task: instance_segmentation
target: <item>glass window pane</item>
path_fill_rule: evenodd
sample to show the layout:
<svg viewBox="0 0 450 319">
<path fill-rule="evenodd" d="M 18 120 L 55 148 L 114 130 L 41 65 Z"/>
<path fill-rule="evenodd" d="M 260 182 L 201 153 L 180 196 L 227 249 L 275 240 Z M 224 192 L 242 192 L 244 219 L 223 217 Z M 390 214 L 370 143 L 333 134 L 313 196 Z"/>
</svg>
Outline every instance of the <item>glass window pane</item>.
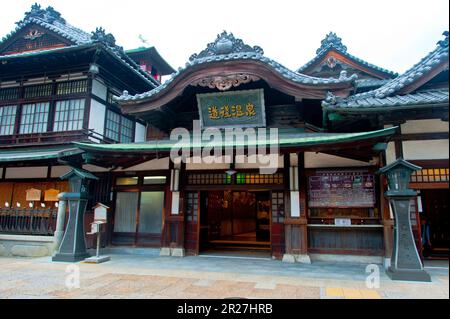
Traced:
<svg viewBox="0 0 450 319">
<path fill-rule="evenodd" d="M 138 177 L 118 177 L 116 181 L 116 185 L 137 185 L 138 183 Z"/>
<path fill-rule="evenodd" d="M 161 184 L 165 184 L 166 182 L 166 176 L 145 176 L 143 181 L 144 185 L 150 185 Z"/>
<path fill-rule="evenodd" d="M 161 233 L 162 227 L 162 216 L 164 201 L 164 192 L 141 192 L 140 214 L 139 227 L 139 232 L 144 233 L 152 233 L 156 234 Z"/>
<path fill-rule="evenodd" d="M 114 232 L 135 233 L 136 229 L 136 219 L 138 203 L 138 192 L 117 192 L 115 212 Z"/>
</svg>

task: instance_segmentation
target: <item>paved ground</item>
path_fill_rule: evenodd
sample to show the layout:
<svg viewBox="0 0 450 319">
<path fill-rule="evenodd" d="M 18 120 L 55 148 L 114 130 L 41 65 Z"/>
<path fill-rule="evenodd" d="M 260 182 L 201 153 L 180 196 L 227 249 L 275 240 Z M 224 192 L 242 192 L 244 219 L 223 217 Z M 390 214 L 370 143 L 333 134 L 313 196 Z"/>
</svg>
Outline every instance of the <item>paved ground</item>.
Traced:
<svg viewBox="0 0 450 319">
<path fill-rule="evenodd" d="M 240 259 L 205 257 L 187 257 L 183 258 L 130 255 L 112 255 L 112 261 L 98 265 L 82 263 L 72 264 L 51 262 L 49 257 L 29 259 L 0 257 L 0 298 L 184 298 L 315 298 L 445 298 L 449 299 L 449 282 L 448 261 L 426 269 L 432 277 L 432 283 L 402 282 L 393 282 L 384 273 L 380 266 L 380 284 L 378 289 L 366 286 L 366 265 L 321 263 L 317 262 L 311 265 L 289 264 L 274 260 L 260 259 Z M 79 268 L 79 289 L 74 279 Z"/>
</svg>

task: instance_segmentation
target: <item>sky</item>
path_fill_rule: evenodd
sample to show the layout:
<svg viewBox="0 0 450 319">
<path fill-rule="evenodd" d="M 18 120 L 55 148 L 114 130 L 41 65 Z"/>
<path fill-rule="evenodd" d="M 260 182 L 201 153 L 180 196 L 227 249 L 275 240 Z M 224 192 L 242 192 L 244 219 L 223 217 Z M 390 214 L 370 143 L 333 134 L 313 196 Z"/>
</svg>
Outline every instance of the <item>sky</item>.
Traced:
<svg viewBox="0 0 450 319">
<path fill-rule="evenodd" d="M 257 45 L 263 48 L 264 54 L 294 71 L 313 58 L 321 41 L 329 31 L 336 32 L 346 46 L 349 53 L 376 65 L 400 73 L 404 72 L 435 48 L 436 42 L 442 39 L 442 32 L 449 29 L 449 0 L 373 0 L 312 0 L 308 1 L 300 0 L 184 0 L 39 0 L 42 7 L 53 6 L 70 24 L 90 32 L 100 25 L 115 36 L 117 44 L 127 49 L 143 46 L 154 46 L 167 62 L 176 69 L 185 65 L 191 54 L 200 52 L 224 30 L 230 32 L 251 46 Z M 36 0 L 0 0 L 0 38 L 11 32 Z M 147 43 L 140 41 L 140 35 Z"/>
</svg>

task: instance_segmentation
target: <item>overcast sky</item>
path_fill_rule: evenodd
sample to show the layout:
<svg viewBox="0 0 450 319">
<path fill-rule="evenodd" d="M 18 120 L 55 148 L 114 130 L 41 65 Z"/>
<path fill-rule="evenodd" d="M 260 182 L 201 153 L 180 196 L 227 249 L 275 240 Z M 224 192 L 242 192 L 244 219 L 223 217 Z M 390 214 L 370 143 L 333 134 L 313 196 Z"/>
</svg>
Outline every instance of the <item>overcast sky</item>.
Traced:
<svg viewBox="0 0 450 319">
<path fill-rule="evenodd" d="M 435 47 L 436 42 L 442 39 L 441 33 L 449 28 L 449 0 L 378 0 L 374 1 L 352 0 L 313 0 L 309 1 L 277 0 L 273 1 L 257 0 L 119 0 L 41 0 L 37 2 L 44 7 L 51 5 L 71 24 L 89 32 L 101 26 L 114 35 L 118 44 L 128 49 L 144 45 L 139 39 L 140 34 L 148 41 L 148 45 L 155 46 L 162 56 L 175 68 L 184 66 L 190 55 L 204 49 L 208 43 L 214 41 L 218 33 L 227 30 L 251 46 L 258 45 L 264 49 L 265 55 L 294 70 L 313 58 L 320 42 L 329 31 L 334 31 L 341 37 L 349 52 L 369 62 L 396 72 L 404 72 Z M 24 12 L 28 11 L 35 0 L 3 0 L 0 9 L 0 39 L 15 28 L 15 22 L 22 19 Z"/>
</svg>

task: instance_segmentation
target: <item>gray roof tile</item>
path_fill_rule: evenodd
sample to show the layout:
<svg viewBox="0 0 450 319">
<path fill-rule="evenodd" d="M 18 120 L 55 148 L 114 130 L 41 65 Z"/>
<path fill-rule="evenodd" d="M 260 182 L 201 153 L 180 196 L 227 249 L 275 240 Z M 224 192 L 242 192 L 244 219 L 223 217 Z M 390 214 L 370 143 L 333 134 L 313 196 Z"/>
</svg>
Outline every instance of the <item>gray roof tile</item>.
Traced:
<svg viewBox="0 0 450 319">
<path fill-rule="evenodd" d="M 343 72 L 339 78 L 319 78 L 306 75 L 293 71 L 273 60 L 264 56 L 263 50 L 257 46 L 251 47 L 243 43 L 242 39 L 236 39 L 231 32 L 230 34 L 224 31 L 223 33 L 219 34 L 214 42 L 208 44 L 206 49 L 198 54 L 193 54 L 186 64 L 184 68 L 179 68 L 167 81 L 156 88 L 150 91 L 132 96 L 126 92 L 116 100 L 120 101 L 133 101 L 147 98 L 155 95 L 167 88 L 176 78 L 194 66 L 204 64 L 232 60 L 252 60 L 259 61 L 268 65 L 274 69 L 282 76 L 287 79 L 298 83 L 314 85 L 323 84 L 353 82 L 358 78 L 355 74 L 348 77 Z"/>
<path fill-rule="evenodd" d="M 370 63 L 353 55 L 348 53 L 346 46 L 342 44 L 341 38 L 337 36 L 335 32 L 329 32 L 326 36 L 321 42 L 321 47 L 316 50 L 316 57 L 315 57 L 297 70 L 297 72 L 301 73 L 305 71 L 309 67 L 323 58 L 330 50 L 334 50 L 338 52 L 344 56 L 361 64 L 367 67 L 381 72 L 386 73 L 392 76 L 397 76 L 398 73 L 380 67 Z"/>
</svg>

